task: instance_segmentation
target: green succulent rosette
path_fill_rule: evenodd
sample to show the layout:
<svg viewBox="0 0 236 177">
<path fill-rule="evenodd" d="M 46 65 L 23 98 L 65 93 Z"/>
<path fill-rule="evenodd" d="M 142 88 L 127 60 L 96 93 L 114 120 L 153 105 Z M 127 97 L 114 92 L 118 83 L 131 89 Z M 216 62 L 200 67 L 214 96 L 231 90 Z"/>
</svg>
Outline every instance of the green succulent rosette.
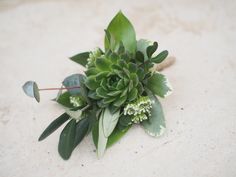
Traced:
<svg viewBox="0 0 236 177">
<path fill-rule="evenodd" d="M 67 122 L 60 136 L 58 148 L 59 153 L 64 160 L 69 159 L 73 151 L 79 144 L 83 140 L 86 135 L 92 132 L 94 143 L 97 149 L 98 158 L 102 156 L 107 148 L 111 146 L 121 138 L 130 128 L 134 124 L 140 124 L 149 135 L 156 137 L 162 135 L 165 129 L 165 123 L 164 116 L 161 105 L 156 96 L 164 98 L 173 91 L 166 77 L 155 70 L 154 65 L 163 62 L 168 55 L 168 51 L 165 50 L 157 54 L 158 43 L 142 39 L 137 41 L 135 31 L 130 21 L 120 11 L 112 20 L 105 31 L 104 45 L 104 49 L 98 48 L 91 51 L 80 53 L 70 58 L 70 59 L 86 68 L 85 74 L 74 74 L 66 77 L 62 83 L 62 86 L 55 101 L 64 107 L 65 112 L 51 123 L 39 137 L 39 142 L 47 137 L 62 125 Z M 40 89 L 34 81 L 27 81 L 23 87 L 25 92 L 28 96 L 33 97 L 39 102 L 40 99 L 39 94 Z"/>
<path fill-rule="evenodd" d="M 85 85 L 89 88 L 88 97 L 97 101 L 98 107 L 104 108 L 110 106 L 115 107 L 118 109 L 128 101 L 130 102 L 136 99 L 138 95 L 141 95 L 143 91 L 143 87 L 141 82 L 143 79 L 143 71 L 136 63 L 132 62 L 133 57 L 128 55 L 124 50 L 122 43 L 120 47 L 117 52 L 109 50 L 105 53 L 101 53 L 101 55 L 94 59 L 93 64 L 89 65 L 86 72 L 87 80 L 86 78 Z"/>
</svg>

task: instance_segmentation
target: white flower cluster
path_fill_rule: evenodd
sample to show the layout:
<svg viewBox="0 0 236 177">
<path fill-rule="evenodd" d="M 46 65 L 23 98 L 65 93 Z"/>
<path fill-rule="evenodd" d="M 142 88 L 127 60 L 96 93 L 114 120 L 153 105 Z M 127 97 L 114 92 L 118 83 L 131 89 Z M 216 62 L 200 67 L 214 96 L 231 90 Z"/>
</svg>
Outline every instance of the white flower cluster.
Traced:
<svg viewBox="0 0 236 177">
<path fill-rule="evenodd" d="M 101 56 L 102 54 L 102 52 L 99 48 L 95 48 L 95 50 L 91 52 L 90 51 L 89 57 L 87 61 L 88 61 L 86 67 L 87 68 L 90 66 L 94 65 L 94 63 L 96 59 L 97 58 Z"/>
<path fill-rule="evenodd" d="M 145 120 L 149 118 L 147 117 L 151 115 L 152 101 L 146 96 L 142 96 L 144 97 L 141 97 L 136 101 L 125 106 L 124 111 L 124 115 L 127 115 L 132 116 L 132 121 L 135 123 L 139 123 Z"/>
<path fill-rule="evenodd" d="M 84 103 L 84 101 L 78 96 L 70 96 L 70 102 L 74 107 L 78 107 L 83 105 Z"/>
</svg>

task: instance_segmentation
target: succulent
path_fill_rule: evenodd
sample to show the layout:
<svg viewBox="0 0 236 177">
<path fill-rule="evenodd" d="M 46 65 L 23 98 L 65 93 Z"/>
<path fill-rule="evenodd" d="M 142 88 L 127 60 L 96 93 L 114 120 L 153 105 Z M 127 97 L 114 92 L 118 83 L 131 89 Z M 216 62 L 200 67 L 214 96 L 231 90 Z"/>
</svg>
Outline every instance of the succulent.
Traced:
<svg viewBox="0 0 236 177">
<path fill-rule="evenodd" d="M 99 101 L 97 101 L 99 107 L 105 107 L 111 105 L 119 108 L 121 106 L 127 101 L 132 101 L 136 99 L 137 95 L 141 95 L 143 91 L 143 86 L 141 82 L 144 78 L 144 72 L 142 68 L 139 68 L 138 64 L 134 62 L 135 60 L 133 56 L 131 56 L 122 49 L 124 45 L 120 44 L 118 51 L 108 51 L 102 55 L 94 59 L 94 64 L 90 64 L 90 65 L 85 73 L 87 77 L 85 84 L 89 89 L 88 97 Z"/>
</svg>

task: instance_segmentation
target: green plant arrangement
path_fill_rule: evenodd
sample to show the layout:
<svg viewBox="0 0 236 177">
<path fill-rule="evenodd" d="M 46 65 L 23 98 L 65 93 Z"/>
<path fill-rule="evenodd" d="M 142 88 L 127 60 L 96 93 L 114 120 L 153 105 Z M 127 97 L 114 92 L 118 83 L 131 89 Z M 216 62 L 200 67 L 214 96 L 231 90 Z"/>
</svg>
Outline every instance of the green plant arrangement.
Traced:
<svg viewBox="0 0 236 177">
<path fill-rule="evenodd" d="M 60 156 L 65 160 L 69 159 L 73 151 L 83 139 L 87 135 L 91 132 L 97 151 L 98 158 L 102 157 L 106 149 L 110 147 L 122 137 L 131 128 L 133 124 L 140 124 L 149 135 L 156 137 L 162 135 L 165 129 L 165 121 L 161 105 L 156 96 L 164 98 L 171 93 L 172 89 L 166 77 L 154 69 L 154 64 L 158 64 L 165 60 L 169 51 L 163 51 L 158 54 L 155 53 L 158 47 L 158 43 L 142 39 L 137 41 L 135 31 L 130 21 L 120 11 L 112 20 L 105 31 L 104 50 L 100 48 L 91 51 L 80 53 L 70 58 L 73 61 L 87 68 L 84 74 L 74 74 L 65 78 L 61 88 L 55 88 L 39 89 L 35 81 L 27 81 L 23 86 L 24 92 L 29 96 L 35 98 L 39 103 L 40 99 L 39 92 L 43 90 L 60 90 L 55 101 L 61 105 L 66 111 L 53 121 L 44 131 L 39 138 L 39 142 L 43 140 L 61 126 L 66 123 L 66 124 L 60 135 L 58 149 Z"/>
</svg>

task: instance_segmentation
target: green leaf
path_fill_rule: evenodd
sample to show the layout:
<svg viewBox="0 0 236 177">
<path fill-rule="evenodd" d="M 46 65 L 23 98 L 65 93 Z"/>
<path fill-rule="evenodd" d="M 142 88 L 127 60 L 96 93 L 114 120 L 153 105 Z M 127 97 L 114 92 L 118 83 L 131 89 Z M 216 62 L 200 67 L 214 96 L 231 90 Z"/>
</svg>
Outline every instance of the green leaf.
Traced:
<svg viewBox="0 0 236 177">
<path fill-rule="evenodd" d="M 116 98 L 118 99 L 114 102 L 114 106 L 119 107 L 126 101 L 127 97 L 127 95 L 124 96 L 119 98 Z"/>
<path fill-rule="evenodd" d="M 64 128 L 61 133 L 58 146 L 58 151 L 60 155 L 64 160 L 68 160 L 69 159 L 74 148 L 75 139 L 76 129 L 76 120 L 72 119 Z"/>
<path fill-rule="evenodd" d="M 92 67 L 88 69 L 85 71 L 86 76 L 90 76 L 95 75 L 101 72 L 100 71 L 100 70 L 94 67 Z"/>
<path fill-rule="evenodd" d="M 89 126 L 89 119 L 87 118 L 85 118 L 81 120 L 77 123 L 76 124 L 76 132 L 74 144 L 74 148 L 81 142 L 87 133 Z"/>
<path fill-rule="evenodd" d="M 94 108 L 91 110 L 86 111 L 85 118 L 86 119 L 90 120 L 89 121 L 89 124 L 87 134 L 91 132 L 91 131 L 95 125 L 97 121 L 97 115 L 100 110 L 98 111 L 96 107 L 92 107 Z"/>
<path fill-rule="evenodd" d="M 92 138 L 95 146 L 97 149 L 98 141 L 98 135 L 99 131 L 98 133 L 99 129 L 99 121 L 97 121 L 93 127 L 92 132 Z"/>
<path fill-rule="evenodd" d="M 139 62 L 143 63 L 144 61 L 144 56 L 142 52 L 141 51 L 137 51 L 135 56 L 135 60 L 136 58 Z"/>
<path fill-rule="evenodd" d="M 160 102 L 158 100 L 154 95 L 150 94 L 148 95 L 153 102 L 154 102 L 152 106 L 151 112 L 151 116 L 149 116 L 149 119 L 144 121 L 141 123 L 145 130 L 148 134 L 155 137 L 159 136 L 163 134 L 166 126 L 163 112 Z"/>
<path fill-rule="evenodd" d="M 90 90 L 94 90 L 98 88 L 99 87 L 99 83 L 97 81 L 96 83 L 96 78 L 94 76 L 90 76 L 86 78 L 84 83 Z"/>
<path fill-rule="evenodd" d="M 140 51 L 144 56 L 144 60 L 147 60 L 148 58 L 146 51 L 147 47 L 150 45 L 152 45 L 152 42 L 144 39 L 141 39 L 137 41 L 137 51 Z"/>
<path fill-rule="evenodd" d="M 70 93 L 72 95 L 76 95 L 80 93 L 80 75 L 82 74 L 73 74 L 65 78 L 63 82 L 61 83 L 66 87 L 76 87 L 78 88 L 67 89 Z"/>
<path fill-rule="evenodd" d="M 65 113 L 63 114 L 53 121 L 44 131 L 40 136 L 38 140 L 38 141 L 42 141 L 43 140 L 51 134 L 56 130 L 70 118 L 68 114 Z"/>
<path fill-rule="evenodd" d="M 103 156 L 105 152 L 108 138 L 104 135 L 103 124 L 103 119 L 104 113 L 103 111 L 99 120 L 98 135 L 97 151 L 97 154 L 99 158 Z"/>
<path fill-rule="evenodd" d="M 106 94 L 110 96 L 115 96 L 119 95 L 122 91 L 120 90 L 115 90 L 117 91 L 112 91 L 108 93 Z"/>
<path fill-rule="evenodd" d="M 164 51 L 163 51 L 155 57 L 153 59 L 152 57 L 152 62 L 157 63 L 161 63 L 168 55 L 168 51 L 166 50 Z"/>
<path fill-rule="evenodd" d="M 89 57 L 89 52 L 82 52 L 84 53 L 80 53 L 70 58 L 71 60 L 85 67 L 88 61 L 87 60 Z"/>
<path fill-rule="evenodd" d="M 110 147 L 118 141 L 124 136 L 131 126 L 128 126 L 123 129 L 119 129 L 118 126 L 117 126 L 108 138 L 108 139 L 107 143 L 106 148 L 109 148 Z M 92 133 L 93 141 L 96 148 L 97 148 L 98 140 L 98 121 L 93 128 Z"/>
<path fill-rule="evenodd" d="M 132 124 L 132 121 L 131 116 L 125 115 L 121 115 L 123 116 L 120 116 L 119 120 L 119 124 L 126 127 Z"/>
<path fill-rule="evenodd" d="M 121 11 L 117 13 L 117 14 L 112 20 L 109 25 L 108 24 L 107 30 L 114 39 L 115 40 L 115 44 L 114 46 L 109 46 L 109 43 L 106 37 L 105 40 L 105 49 L 107 50 L 110 48 L 108 47 L 113 47 L 110 49 L 114 50 L 119 47 L 120 42 L 122 42 L 126 50 L 130 52 L 130 53 L 134 53 L 136 49 L 136 38 L 135 31 L 132 25 L 129 20 L 125 17 Z"/>
<path fill-rule="evenodd" d="M 159 73 L 154 73 L 151 77 L 147 79 L 147 85 L 146 85 L 149 90 L 150 90 L 155 94 L 163 98 L 169 95 L 170 93 L 171 95 L 172 90 L 171 86 L 167 78 L 163 75 Z"/>
<path fill-rule="evenodd" d="M 158 45 L 157 42 L 154 42 L 153 45 L 148 46 L 146 50 L 147 56 L 149 59 L 157 49 Z"/>
<path fill-rule="evenodd" d="M 128 100 L 131 101 L 133 101 L 136 97 L 137 99 L 138 90 L 135 88 L 133 88 L 129 94 L 128 96 Z"/>
<path fill-rule="evenodd" d="M 139 79 L 136 73 L 131 73 L 130 76 L 130 78 L 133 82 L 133 87 L 136 87 L 138 85 L 139 81 Z"/>
<path fill-rule="evenodd" d="M 70 103 L 70 96 L 71 96 L 69 92 L 65 92 L 63 93 L 58 97 L 56 101 L 60 104 L 68 108 L 73 108 L 73 104 Z"/>
<path fill-rule="evenodd" d="M 97 96 L 101 97 L 102 98 L 106 98 L 110 96 L 107 96 L 107 91 L 101 87 L 100 87 L 96 89 Z"/>
<path fill-rule="evenodd" d="M 103 99 L 104 104 L 108 104 L 116 100 L 116 97 L 111 97 Z"/>
<path fill-rule="evenodd" d="M 99 81 L 107 76 L 110 72 L 106 71 L 102 72 L 101 72 L 96 75 L 96 80 Z"/>
<path fill-rule="evenodd" d="M 116 127 L 110 136 L 109 136 L 107 144 L 107 148 L 108 148 L 110 147 L 118 141 L 124 136 L 131 126 L 129 126 L 121 130 L 120 129 Z"/>
<path fill-rule="evenodd" d="M 118 111 L 115 113 L 113 115 L 107 107 L 104 112 L 102 117 L 101 118 L 103 122 L 102 121 L 103 125 L 103 130 L 105 137 L 109 137 L 112 132 L 114 129 L 119 119 L 119 111 Z"/>
<path fill-rule="evenodd" d="M 130 73 L 136 73 L 138 69 L 137 65 L 133 63 L 129 63 L 128 66 Z"/>
<path fill-rule="evenodd" d="M 110 71 L 111 67 L 111 62 L 108 62 L 110 61 L 104 58 L 97 58 L 95 63 L 96 67 L 102 71 Z"/>
<path fill-rule="evenodd" d="M 27 96 L 35 98 L 37 102 L 40 102 L 40 96 L 38 87 L 36 83 L 37 82 L 32 81 L 28 81 L 22 86 L 23 90 Z"/>
<path fill-rule="evenodd" d="M 144 79 L 145 75 L 145 73 L 143 69 L 141 68 L 139 68 L 137 72 L 137 74 L 139 78 L 140 82 L 141 81 Z"/>
</svg>

